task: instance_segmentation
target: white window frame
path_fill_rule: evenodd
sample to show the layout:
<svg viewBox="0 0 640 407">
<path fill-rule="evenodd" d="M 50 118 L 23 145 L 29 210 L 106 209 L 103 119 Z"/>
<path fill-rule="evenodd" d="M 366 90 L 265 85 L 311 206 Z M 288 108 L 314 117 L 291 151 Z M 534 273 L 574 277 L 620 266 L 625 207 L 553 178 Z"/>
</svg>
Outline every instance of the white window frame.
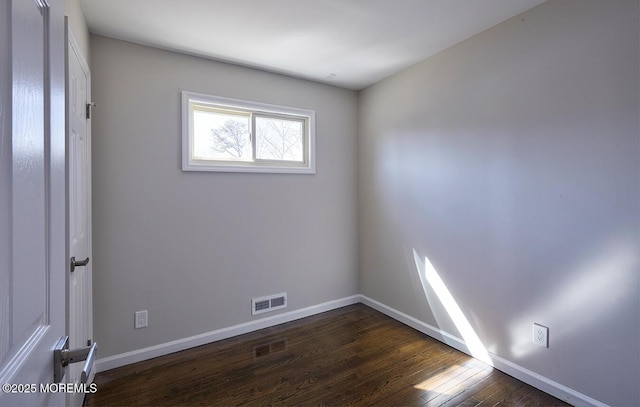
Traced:
<svg viewBox="0 0 640 407">
<path fill-rule="evenodd" d="M 240 172 L 311 174 L 315 174 L 315 112 L 310 110 L 269 104 L 209 95 L 186 91 L 182 91 L 182 171 Z M 255 152 L 256 138 L 254 133 L 251 137 L 253 159 L 249 161 L 202 159 L 194 158 L 193 149 L 193 115 L 192 104 L 207 105 L 214 109 L 228 109 L 251 113 L 251 129 L 255 127 L 254 115 L 299 120 L 304 123 L 304 133 L 303 137 L 304 149 L 304 158 L 303 162 L 276 160 L 255 159 Z"/>
</svg>

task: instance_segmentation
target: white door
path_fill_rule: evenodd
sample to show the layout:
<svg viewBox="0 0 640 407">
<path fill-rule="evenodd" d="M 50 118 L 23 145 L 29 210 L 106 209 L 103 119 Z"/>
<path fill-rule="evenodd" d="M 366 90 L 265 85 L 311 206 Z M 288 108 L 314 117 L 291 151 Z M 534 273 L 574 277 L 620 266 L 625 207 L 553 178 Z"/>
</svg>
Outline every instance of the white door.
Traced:
<svg viewBox="0 0 640 407">
<path fill-rule="evenodd" d="M 64 102 L 64 56 L 63 5 L 62 0 L 6 0 L 0 2 L 0 386 L 0 406 L 57 406 L 64 405 L 64 394 L 43 391 L 39 386 L 53 383 L 53 347 L 65 331 L 65 288 L 66 248 Z"/>
<path fill-rule="evenodd" d="M 66 25 L 67 39 L 67 95 L 66 107 L 67 115 L 68 159 L 69 241 L 69 254 L 75 262 L 87 265 L 75 267 L 69 271 L 68 280 L 68 331 L 70 348 L 79 348 L 91 345 L 93 340 L 92 329 L 92 276 L 91 249 L 91 167 L 90 120 L 88 120 L 87 104 L 90 99 L 90 75 L 88 66 L 81 54 L 67 21 Z M 71 364 L 67 373 L 67 383 L 81 383 L 82 363 Z M 84 393 L 69 393 L 67 405 L 72 406 L 82 406 L 84 397 Z M 93 372 L 88 382 L 93 379 Z"/>
</svg>

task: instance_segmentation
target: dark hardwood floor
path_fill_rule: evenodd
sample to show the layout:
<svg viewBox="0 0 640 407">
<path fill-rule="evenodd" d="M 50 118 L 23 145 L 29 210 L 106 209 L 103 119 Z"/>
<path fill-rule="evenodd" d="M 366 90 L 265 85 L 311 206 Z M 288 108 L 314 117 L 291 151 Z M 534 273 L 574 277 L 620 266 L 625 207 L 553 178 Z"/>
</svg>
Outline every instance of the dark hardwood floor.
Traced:
<svg viewBox="0 0 640 407">
<path fill-rule="evenodd" d="M 362 406 L 540 406 L 563 406 L 567 404 L 457 351 L 362 304 L 357 304 L 174 354 L 99 373 L 95 380 L 99 392 L 87 396 L 85 406 Z"/>
</svg>

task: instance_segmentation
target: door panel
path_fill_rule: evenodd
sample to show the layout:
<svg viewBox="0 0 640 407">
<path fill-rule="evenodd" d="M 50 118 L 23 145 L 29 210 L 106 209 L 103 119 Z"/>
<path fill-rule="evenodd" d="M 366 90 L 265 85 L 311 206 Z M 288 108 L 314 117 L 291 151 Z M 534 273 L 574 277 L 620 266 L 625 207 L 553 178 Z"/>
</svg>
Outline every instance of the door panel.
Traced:
<svg viewBox="0 0 640 407">
<path fill-rule="evenodd" d="M 14 37 L 13 120 L 13 141 L 12 145 L 13 165 L 12 195 L 13 199 L 13 285 L 12 308 L 20 311 L 20 318 L 15 318 L 12 322 L 12 344 L 19 345 L 22 338 L 30 338 L 48 323 L 45 304 L 45 283 L 48 277 L 46 263 L 46 236 L 45 141 L 44 124 L 45 104 L 44 81 L 45 77 L 44 44 L 45 18 L 34 2 L 23 2 L 14 3 L 14 18 L 19 19 L 16 29 L 18 36 Z M 31 292 L 42 294 L 34 297 L 15 294 Z M 31 45 L 27 47 L 18 46 L 17 41 L 26 41 Z"/>
<path fill-rule="evenodd" d="M 4 0 L 0 6 L 0 58 L 2 62 L 0 81 L 0 116 L 2 120 L 0 144 L 0 223 L 0 343 L 0 384 L 47 384 L 53 381 L 52 349 L 59 337 L 64 334 L 64 285 L 59 285 L 64 279 L 63 248 L 56 240 L 65 236 L 64 224 L 57 220 L 65 218 L 64 195 L 60 196 L 60 187 L 64 190 L 64 158 L 60 159 L 60 144 L 64 145 L 64 126 L 58 114 L 63 113 L 63 95 L 60 91 L 60 59 L 49 52 L 52 44 L 62 45 L 60 31 L 54 28 L 61 20 L 61 2 L 52 0 L 53 8 L 45 0 Z M 42 391 L 37 386 L 32 393 L 0 393 L 0 405 L 63 405 L 65 395 Z"/>
</svg>

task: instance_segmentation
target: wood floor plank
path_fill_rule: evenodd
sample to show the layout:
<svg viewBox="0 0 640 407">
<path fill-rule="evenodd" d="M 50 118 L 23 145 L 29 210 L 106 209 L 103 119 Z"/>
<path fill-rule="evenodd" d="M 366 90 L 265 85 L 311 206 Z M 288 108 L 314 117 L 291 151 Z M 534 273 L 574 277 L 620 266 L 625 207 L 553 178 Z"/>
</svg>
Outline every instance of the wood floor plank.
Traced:
<svg viewBox="0 0 640 407">
<path fill-rule="evenodd" d="M 87 397 L 86 406 L 307 406 L 432 406 L 539 405 L 566 406 L 563 402 L 518 381 L 454 349 L 361 304 L 357 304 L 185 351 L 96 374 L 98 392 Z"/>
<path fill-rule="evenodd" d="M 321 348 L 326 352 L 318 356 L 320 357 L 309 360 L 312 364 L 313 368 L 316 372 L 322 372 L 322 374 L 315 374 L 311 380 L 314 386 L 327 388 L 336 383 L 343 383 L 355 380 L 366 368 L 365 364 L 363 363 L 364 359 L 373 360 L 377 360 L 382 351 L 377 345 L 375 338 L 390 332 L 391 327 L 386 324 L 371 328 L 367 328 L 368 335 L 362 337 L 357 341 L 350 341 L 341 347 L 335 346 Z M 297 391 L 297 394 L 287 395 L 290 403 L 294 404 L 306 402 L 312 402 L 306 394 Z M 392 338 L 386 344 L 390 345 L 398 343 L 398 338 Z M 350 355 L 347 359 L 339 354 Z M 283 397 L 279 397 L 276 401 L 281 401 Z M 357 336 L 362 336 L 358 332 Z"/>
<path fill-rule="evenodd" d="M 477 381 L 461 391 L 453 397 L 442 404 L 441 407 L 475 406 L 481 402 L 483 398 L 490 394 L 489 390 L 493 384 L 501 380 L 500 372 L 491 371 L 491 374 Z"/>
<path fill-rule="evenodd" d="M 438 387 L 432 389 L 437 393 L 431 397 L 424 397 L 422 398 L 428 401 L 422 405 L 427 407 L 440 406 L 462 393 L 467 389 L 476 384 L 480 383 L 487 377 L 493 373 L 493 369 L 487 366 L 478 367 L 473 366 L 458 374 L 450 380 Z"/>
<path fill-rule="evenodd" d="M 388 357 L 365 361 L 354 374 L 353 380 L 347 381 L 342 381 L 328 389 L 327 393 L 323 395 L 322 402 L 329 405 L 375 405 L 376 401 L 388 395 L 397 392 L 399 386 L 403 387 L 417 373 L 434 365 L 425 362 L 434 350 L 433 344 L 423 343 L 420 349 L 416 346 L 402 347 L 398 349 L 399 354 L 392 350 L 386 351 Z M 312 402 L 317 400 L 309 400 Z"/>
<path fill-rule="evenodd" d="M 406 363 L 392 363 L 390 368 L 378 370 L 375 375 L 370 375 L 339 401 L 349 404 L 374 405 L 380 403 L 384 404 L 386 399 L 392 399 L 405 389 L 413 389 L 427 377 L 440 370 L 443 364 L 455 364 L 460 362 L 465 356 L 459 353 L 442 354 L 438 359 L 431 360 L 435 346 L 418 354 L 416 358 L 408 359 Z"/>
<path fill-rule="evenodd" d="M 493 385 L 494 391 L 478 405 L 483 407 L 487 406 L 495 406 L 503 403 L 513 394 L 519 391 L 526 390 L 525 383 L 517 380 L 509 376 L 505 375 L 507 377 Z"/>
</svg>

